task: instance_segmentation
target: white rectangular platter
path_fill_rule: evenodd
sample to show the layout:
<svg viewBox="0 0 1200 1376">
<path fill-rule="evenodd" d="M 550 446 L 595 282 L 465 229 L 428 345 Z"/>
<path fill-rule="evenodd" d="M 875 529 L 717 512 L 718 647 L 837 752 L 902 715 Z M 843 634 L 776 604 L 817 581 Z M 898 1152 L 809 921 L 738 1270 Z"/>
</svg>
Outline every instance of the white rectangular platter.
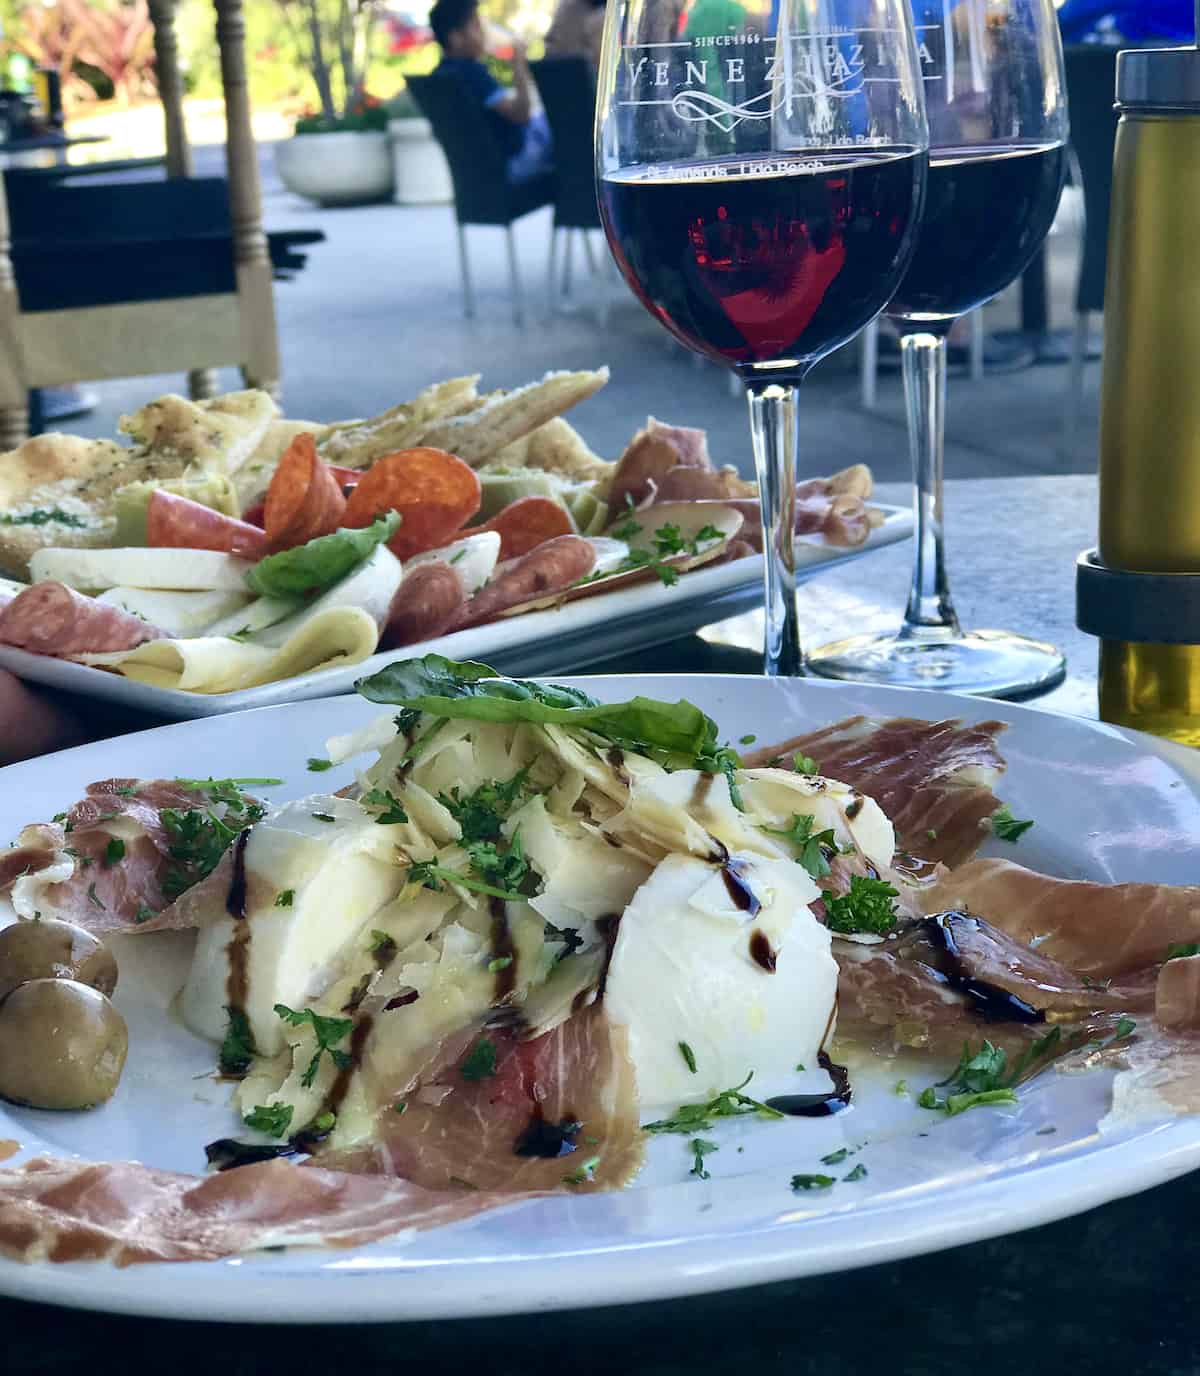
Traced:
<svg viewBox="0 0 1200 1376">
<path fill-rule="evenodd" d="M 612 656 L 657 645 L 761 604 L 763 567 L 761 555 L 687 572 L 674 587 L 666 587 L 654 579 L 602 595 L 583 598 L 557 607 L 462 630 L 415 646 L 379 653 L 357 664 L 331 668 L 248 689 L 218 694 L 204 694 L 150 686 L 105 670 L 0 645 L 0 666 L 33 683 L 171 719 L 196 718 L 352 692 L 355 681 L 396 659 L 433 651 L 458 660 L 480 659 L 505 674 L 534 675 L 561 674 Z M 908 537 L 912 529 L 911 510 L 876 503 L 886 520 L 855 550 L 828 545 L 818 537 L 799 537 L 795 543 L 798 579 L 806 579 Z"/>
</svg>

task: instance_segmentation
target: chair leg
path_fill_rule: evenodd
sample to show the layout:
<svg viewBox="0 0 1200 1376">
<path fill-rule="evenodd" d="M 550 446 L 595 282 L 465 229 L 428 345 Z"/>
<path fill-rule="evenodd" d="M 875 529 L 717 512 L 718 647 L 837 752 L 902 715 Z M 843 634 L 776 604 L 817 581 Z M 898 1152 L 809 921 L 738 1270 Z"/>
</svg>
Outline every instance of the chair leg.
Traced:
<svg viewBox="0 0 1200 1376">
<path fill-rule="evenodd" d="M 465 317 L 469 319 L 475 316 L 475 298 L 470 273 L 465 227 L 459 222 L 457 226 L 458 245 Z"/>
<path fill-rule="evenodd" d="M 1074 446 L 1083 396 L 1084 374 L 1089 338 L 1089 312 L 1077 311 L 1076 316 L 1071 355 L 1069 362 L 1067 394 L 1064 405 L 1062 439 L 1062 452 L 1064 456 L 1070 455 Z"/>
<path fill-rule="evenodd" d="M 978 381 L 984 377 L 984 359 L 985 337 L 983 308 L 978 308 L 970 314 L 971 339 L 970 343 L 969 372 L 971 380 Z"/>
<path fill-rule="evenodd" d="M 562 282 L 562 294 L 564 298 L 570 295 L 573 263 L 573 252 L 574 240 L 569 228 L 565 235 L 565 241 Z"/>
<path fill-rule="evenodd" d="M 199 401 L 215 397 L 219 390 L 219 380 L 217 370 L 210 368 L 190 370 L 187 375 L 188 394 L 190 399 L 194 401 Z"/>
<path fill-rule="evenodd" d="M 598 271 L 597 260 L 594 247 L 590 233 L 587 229 L 581 229 L 580 234 L 583 245 L 585 257 L 590 275 L 594 277 Z"/>
<path fill-rule="evenodd" d="M 879 320 L 874 318 L 864 329 L 861 336 L 860 387 L 861 404 L 864 410 L 873 411 L 877 404 L 878 378 L 878 356 Z"/>
<path fill-rule="evenodd" d="M 512 225 L 508 224 L 506 228 L 506 234 L 511 286 L 513 301 L 513 314 L 514 322 L 519 326 L 524 325 L 524 307 L 522 290 L 516 246 Z"/>
<path fill-rule="evenodd" d="M 550 315 L 554 316 L 557 312 L 558 301 L 557 294 L 557 264 L 559 233 L 558 225 L 552 225 L 551 232 L 549 250 L 547 280 L 548 306 Z"/>
</svg>

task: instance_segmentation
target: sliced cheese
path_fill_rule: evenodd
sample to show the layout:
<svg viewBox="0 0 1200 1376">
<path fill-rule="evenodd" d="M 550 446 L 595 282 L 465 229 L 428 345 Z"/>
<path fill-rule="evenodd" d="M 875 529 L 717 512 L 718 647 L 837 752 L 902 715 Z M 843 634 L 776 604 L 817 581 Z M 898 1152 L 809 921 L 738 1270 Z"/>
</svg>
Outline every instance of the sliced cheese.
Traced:
<svg viewBox="0 0 1200 1376">
<path fill-rule="evenodd" d="M 251 599 L 247 592 L 211 591 L 187 592 L 119 587 L 100 593 L 97 600 L 122 608 L 175 637 L 188 637 L 204 632 L 220 619 L 244 607 Z"/>
<path fill-rule="evenodd" d="M 56 581 L 81 591 L 93 592 L 120 587 L 131 587 L 140 589 L 245 591 L 244 576 L 252 563 L 227 554 L 206 550 L 156 548 L 82 549 L 47 548 L 35 551 L 30 561 L 31 582 Z"/>
<path fill-rule="evenodd" d="M 442 548 L 412 556 L 406 562 L 406 568 L 411 569 L 426 563 L 439 562 L 448 563 L 456 569 L 462 581 L 466 594 L 471 596 L 489 581 L 499 559 L 501 535 L 494 531 L 484 531 L 464 538 Z"/>
<path fill-rule="evenodd" d="M 253 642 L 267 646 L 282 646 L 309 621 L 319 618 L 332 610 L 354 608 L 366 612 L 374 621 L 379 631 L 386 625 L 392 601 L 402 579 L 402 565 L 385 545 L 379 545 L 365 561 L 302 610 L 254 635 Z"/>
</svg>

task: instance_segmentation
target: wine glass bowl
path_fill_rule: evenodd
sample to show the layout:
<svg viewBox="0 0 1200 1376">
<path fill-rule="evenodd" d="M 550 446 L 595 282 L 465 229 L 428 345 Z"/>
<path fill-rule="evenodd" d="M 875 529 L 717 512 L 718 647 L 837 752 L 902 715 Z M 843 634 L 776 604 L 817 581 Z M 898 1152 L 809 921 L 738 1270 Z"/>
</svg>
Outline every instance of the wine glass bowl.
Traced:
<svg viewBox="0 0 1200 1376">
<path fill-rule="evenodd" d="M 795 420 L 797 387 L 813 363 L 855 335 L 894 295 L 911 255 L 926 169 L 926 130 L 918 55 L 907 0 L 721 0 L 611 0 L 606 20 L 596 122 L 597 189 L 602 222 L 618 268 L 646 309 L 683 344 L 737 371 L 747 386 L 763 516 L 766 592 L 765 672 L 800 673 L 801 657 L 794 593 Z"/>
<path fill-rule="evenodd" d="M 943 492 L 946 337 L 956 318 L 992 299 L 1020 275 L 1039 248 L 1057 212 L 1066 169 L 1067 121 L 1061 47 L 1052 0 L 913 0 L 915 30 L 923 68 L 930 138 L 927 191 L 915 253 L 887 312 L 899 328 L 915 493 L 916 536 L 913 578 L 903 624 L 896 634 L 853 637 L 822 648 L 809 663 L 818 674 L 844 679 L 995 695 L 1015 695 L 1052 687 L 1065 673 L 1065 660 L 1053 646 L 1008 631 L 962 631 L 954 609 L 945 568 Z"/>
</svg>

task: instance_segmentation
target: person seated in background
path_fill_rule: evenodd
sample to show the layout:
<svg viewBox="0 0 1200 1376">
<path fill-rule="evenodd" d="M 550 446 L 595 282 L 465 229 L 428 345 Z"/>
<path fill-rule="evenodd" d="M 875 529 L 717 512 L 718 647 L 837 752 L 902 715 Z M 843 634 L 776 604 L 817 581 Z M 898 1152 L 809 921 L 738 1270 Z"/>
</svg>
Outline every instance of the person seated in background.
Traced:
<svg viewBox="0 0 1200 1376">
<path fill-rule="evenodd" d="M 505 87 L 497 81 L 482 60 L 488 49 L 477 0 L 437 0 L 430 13 L 430 26 L 444 54 L 436 72 L 452 74 L 465 86 L 468 96 L 484 109 L 507 158 L 507 177 L 512 183 L 524 183 L 553 169 L 552 143 L 544 111 L 535 108 L 533 84 L 523 42 L 513 39 L 513 86 Z"/>
<path fill-rule="evenodd" d="M 606 0 L 560 0 L 544 39 L 546 56 L 550 58 L 583 57 L 595 68 L 599 66 Z"/>
</svg>

